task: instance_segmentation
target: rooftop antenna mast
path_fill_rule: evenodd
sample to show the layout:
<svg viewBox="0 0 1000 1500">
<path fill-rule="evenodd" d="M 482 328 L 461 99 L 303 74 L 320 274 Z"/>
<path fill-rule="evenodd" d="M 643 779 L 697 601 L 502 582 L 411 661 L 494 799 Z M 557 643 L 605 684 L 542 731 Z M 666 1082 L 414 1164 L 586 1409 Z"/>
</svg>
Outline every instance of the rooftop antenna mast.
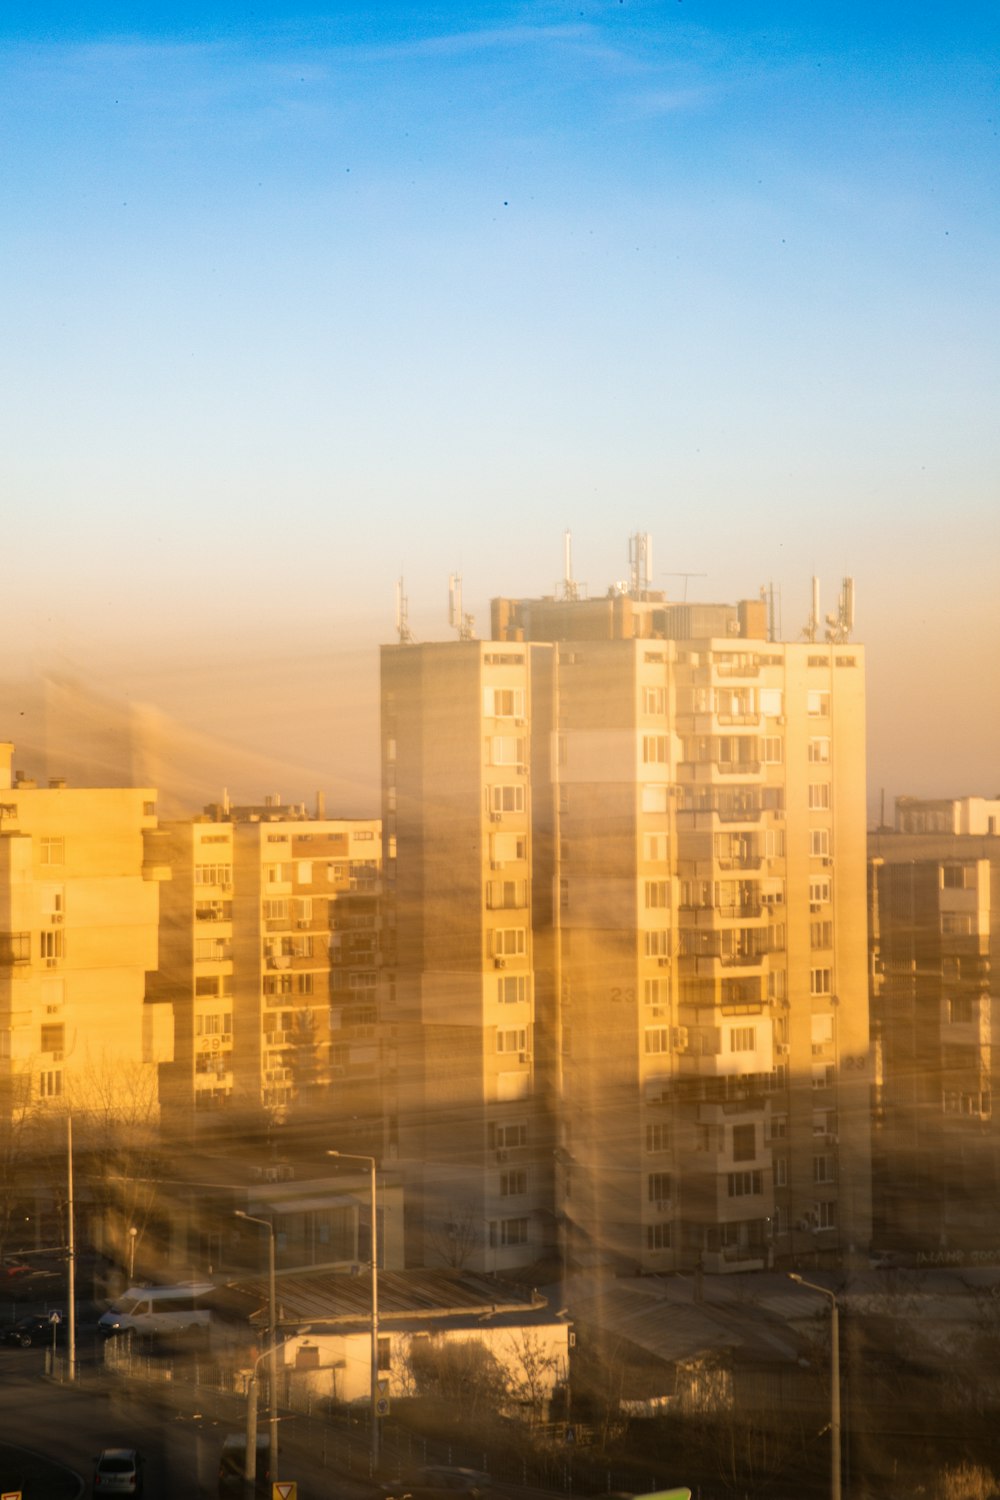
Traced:
<svg viewBox="0 0 1000 1500">
<path fill-rule="evenodd" d="M 628 548 L 629 576 L 629 591 L 633 598 L 643 598 L 649 590 L 652 577 L 652 538 L 648 532 L 637 532 L 629 537 Z"/>
<path fill-rule="evenodd" d="M 395 592 L 395 627 L 400 645 L 413 643 L 413 637 L 408 624 L 408 600 L 404 587 L 404 580 L 402 574 L 397 580 Z"/>
<path fill-rule="evenodd" d="M 812 575 L 812 606 L 811 613 L 802 634 L 804 639 L 810 642 L 815 642 L 819 636 L 822 618 L 820 607 L 820 582 L 818 576 Z"/>
<path fill-rule="evenodd" d="M 573 576 L 572 561 L 572 540 L 571 531 L 567 529 L 564 534 L 564 564 L 563 597 L 568 600 L 575 600 L 579 598 L 579 586 Z"/>
<path fill-rule="evenodd" d="M 462 600 L 462 576 L 452 572 L 449 576 L 449 625 L 457 630 L 460 640 L 474 640 L 474 617 L 470 614 L 463 613 Z"/>
<path fill-rule="evenodd" d="M 853 576 L 845 576 L 842 581 L 842 588 L 838 599 L 836 612 L 826 615 L 826 639 L 831 642 L 845 642 L 849 640 L 854 629 L 855 609 L 855 589 Z"/>
<path fill-rule="evenodd" d="M 690 578 L 703 578 L 708 576 L 706 572 L 693 572 L 673 571 L 660 575 L 666 577 L 680 577 L 684 579 L 684 589 L 682 602 L 686 604 L 687 600 L 688 582 Z"/>
</svg>

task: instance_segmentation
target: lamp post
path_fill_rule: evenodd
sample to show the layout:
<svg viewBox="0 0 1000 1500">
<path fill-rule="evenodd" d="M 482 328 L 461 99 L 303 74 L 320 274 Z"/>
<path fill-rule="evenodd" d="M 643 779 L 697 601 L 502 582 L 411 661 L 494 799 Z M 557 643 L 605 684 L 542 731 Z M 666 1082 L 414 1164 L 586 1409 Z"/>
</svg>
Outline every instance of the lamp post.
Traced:
<svg viewBox="0 0 1000 1500">
<path fill-rule="evenodd" d="M 377 1196 L 376 1159 L 371 1156 L 331 1150 L 326 1151 L 328 1156 L 345 1160 L 352 1160 L 367 1163 L 370 1172 L 371 1218 L 370 1245 L 371 1253 L 371 1358 L 370 1391 L 371 1466 L 373 1478 L 377 1473 L 379 1461 L 380 1441 L 378 1406 L 378 1333 L 377 1246 Z"/>
<path fill-rule="evenodd" d="M 828 1289 L 806 1280 L 798 1273 L 788 1272 L 789 1279 L 828 1298 L 831 1304 L 830 1357 L 831 1396 L 830 1401 L 831 1448 L 830 1489 L 831 1500 L 841 1500 L 841 1425 L 840 1392 L 839 1308 L 836 1294 Z"/>
<path fill-rule="evenodd" d="M 137 1227 L 133 1226 L 128 1229 L 129 1243 L 129 1286 L 133 1286 L 134 1276 L 134 1270 L 136 1243 L 138 1232 Z"/>
<path fill-rule="evenodd" d="M 239 1210 L 234 1210 L 235 1216 L 265 1227 L 269 1232 L 268 1246 L 269 1250 L 269 1349 L 269 1409 L 270 1465 L 272 1479 L 278 1479 L 278 1423 L 277 1400 L 277 1336 L 275 1270 L 275 1231 L 273 1221 L 260 1218 Z M 250 1461 L 249 1448 L 246 1461 Z M 256 1408 L 254 1391 L 254 1413 Z"/>
</svg>

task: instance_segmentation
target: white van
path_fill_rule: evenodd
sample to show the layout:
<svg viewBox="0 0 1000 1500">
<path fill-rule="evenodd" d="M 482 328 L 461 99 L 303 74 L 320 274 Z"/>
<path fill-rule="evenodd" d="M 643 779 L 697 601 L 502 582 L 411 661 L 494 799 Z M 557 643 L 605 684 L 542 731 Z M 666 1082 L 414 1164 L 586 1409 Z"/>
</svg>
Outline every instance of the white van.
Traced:
<svg viewBox="0 0 1000 1500">
<path fill-rule="evenodd" d="M 180 1335 L 202 1332 L 207 1336 L 213 1316 L 205 1301 L 215 1289 L 210 1282 L 191 1282 L 170 1286 L 140 1287 L 128 1288 L 98 1320 L 98 1330 L 106 1337 L 128 1333 L 144 1335 Z"/>
</svg>

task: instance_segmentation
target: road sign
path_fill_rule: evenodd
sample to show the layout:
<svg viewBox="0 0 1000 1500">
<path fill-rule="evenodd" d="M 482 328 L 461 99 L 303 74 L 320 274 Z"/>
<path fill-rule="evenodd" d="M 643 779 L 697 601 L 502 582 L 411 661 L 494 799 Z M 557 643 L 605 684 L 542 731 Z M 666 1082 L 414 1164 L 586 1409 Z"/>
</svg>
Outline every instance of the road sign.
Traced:
<svg viewBox="0 0 1000 1500">
<path fill-rule="evenodd" d="M 297 1481 L 291 1480 L 282 1481 L 276 1480 L 272 1482 L 272 1500 L 297 1500 Z"/>
<path fill-rule="evenodd" d="M 22 1500 L 22 1490 L 16 1491 L 0 1492 L 0 1500 Z"/>
<path fill-rule="evenodd" d="M 389 1379 L 378 1379 L 377 1384 L 377 1392 L 375 1406 L 375 1413 L 377 1417 L 387 1417 L 390 1411 L 389 1388 Z"/>
<path fill-rule="evenodd" d="M 62 1314 L 57 1310 L 53 1310 L 49 1313 L 48 1318 L 50 1324 L 56 1325 L 62 1322 Z"/>
</svg>

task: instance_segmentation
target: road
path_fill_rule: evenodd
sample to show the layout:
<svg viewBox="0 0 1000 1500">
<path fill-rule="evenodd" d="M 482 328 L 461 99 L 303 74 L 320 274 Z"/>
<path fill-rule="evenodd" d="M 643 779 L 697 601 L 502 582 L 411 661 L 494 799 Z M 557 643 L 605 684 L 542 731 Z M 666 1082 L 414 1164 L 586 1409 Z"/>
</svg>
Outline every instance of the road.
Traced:
<svg viewBox="0 0 1000 1500">
<path fill-rule="evenodd" d="M 94 1454 L 106 1446 L 137 1447 L 145 1457 L 146 1500 L 215 1500 L 219 1460 L 225 1434 L 238 1429 L 230 1418 L 208 1409 L 193 1417 L 179 1415 L 167 1402 L 155 1405 L 124 1381 L 90 1379 L 69 1387 L 46 1379 L 44 1350 L 1 1349 L 0 1354 L 0 1492 L 17 1487 L 28 1464 L 19 1450 L 37 1453 L 54 1464 L 62 1464 L 80 1478 L 72 1480 L 54 1469 L 25 1478 L 24 1500 L 71 1500 L 79 1493 L 89 1494 Z M 280 1475 L 298 1480 L 298 1500 L 371 1500 L 372 1486 L 337 1476 L 289 1442 Z"/>
</svg>

